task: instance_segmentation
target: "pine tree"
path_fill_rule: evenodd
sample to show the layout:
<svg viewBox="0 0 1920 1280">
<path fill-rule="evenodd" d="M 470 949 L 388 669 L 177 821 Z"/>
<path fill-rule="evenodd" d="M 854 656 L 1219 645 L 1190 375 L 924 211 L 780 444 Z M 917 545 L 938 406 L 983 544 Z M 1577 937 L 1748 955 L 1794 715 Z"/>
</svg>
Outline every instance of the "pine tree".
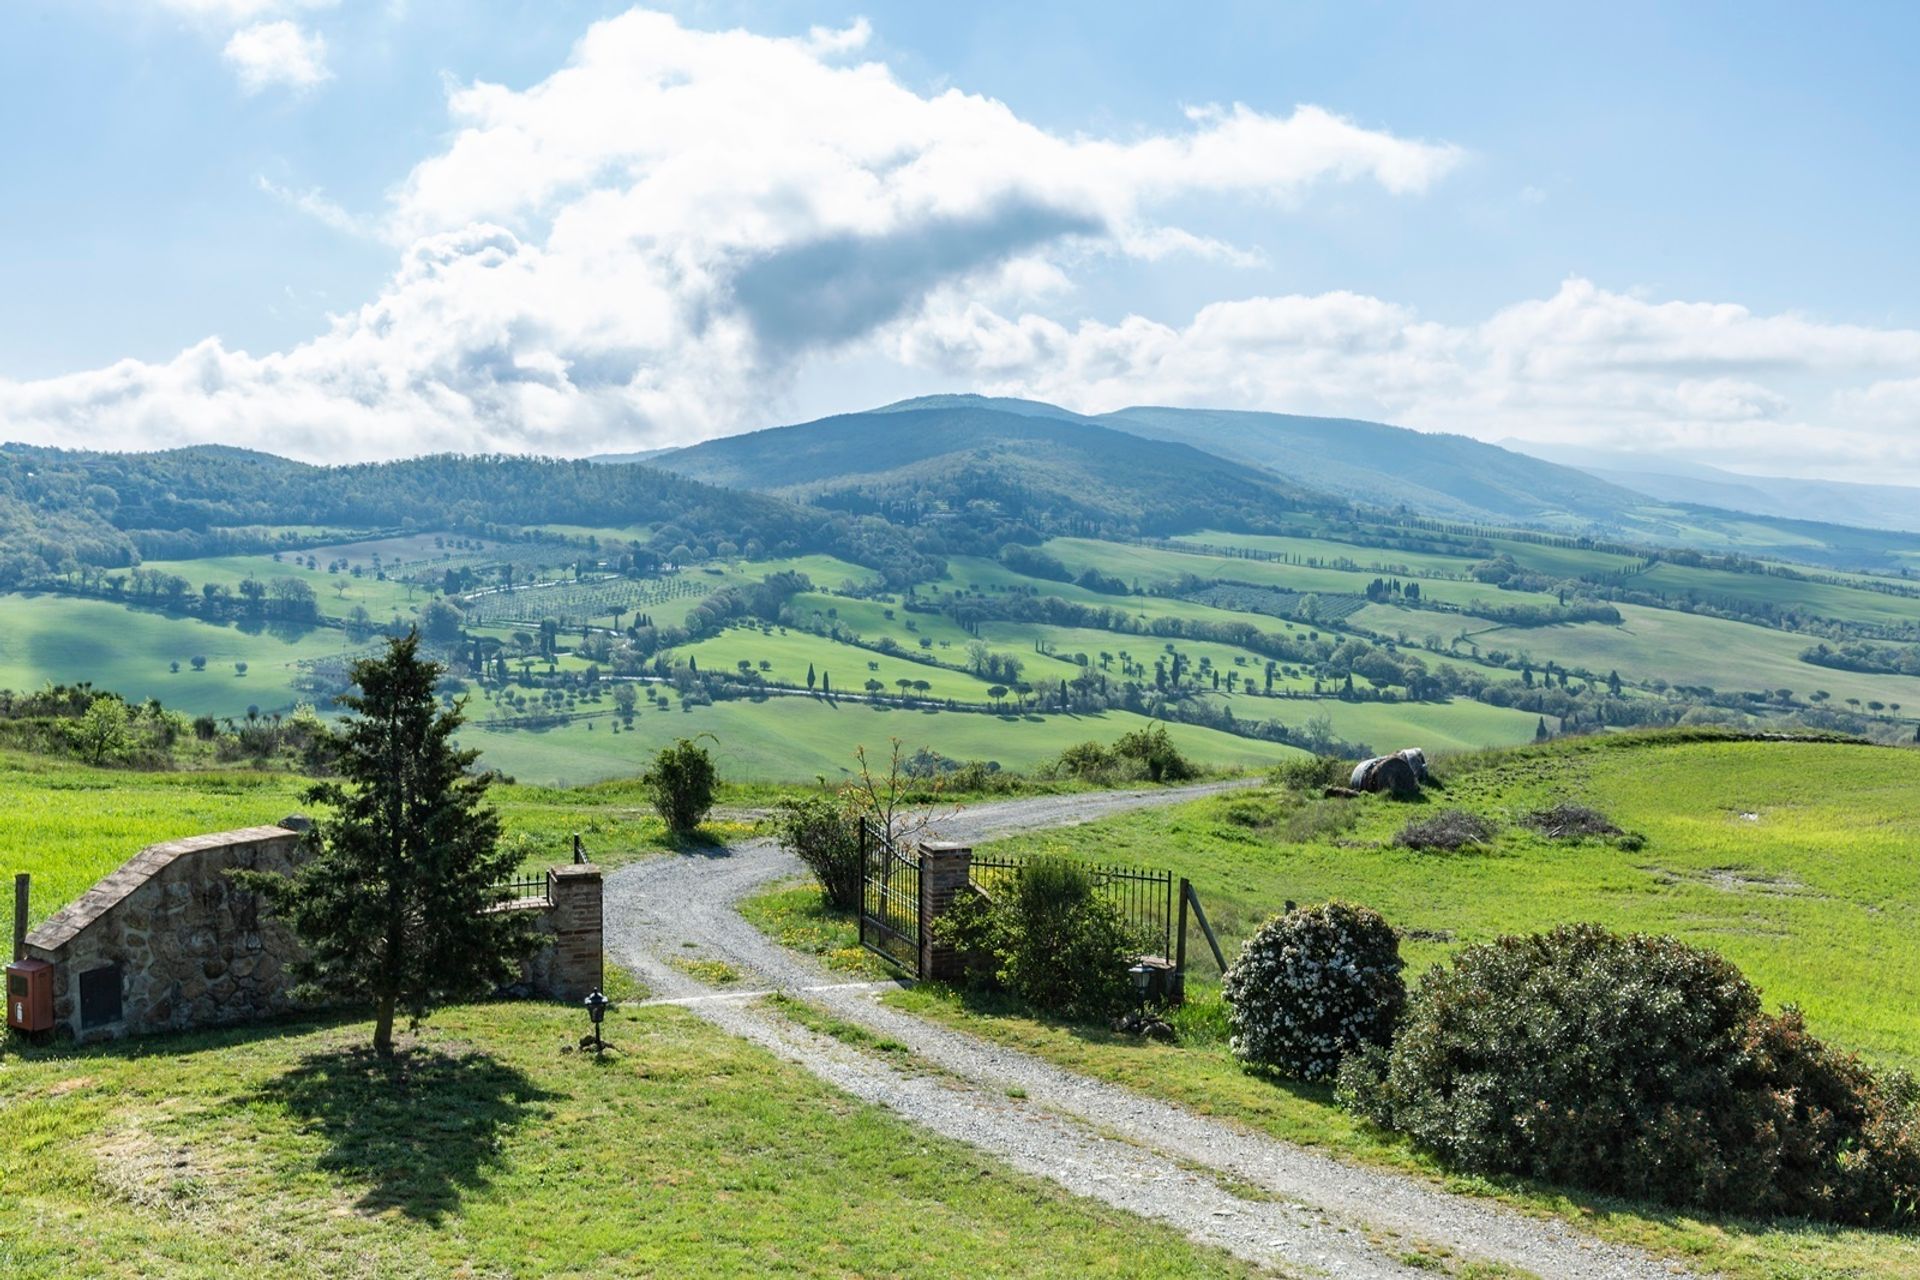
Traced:
<svg viewBox="0 0 1920 1280">
<path fill-rule="evenodd" d="M 816 683 L 816 675 L 814 665 L 810 663 L 807 673 L 806 680 L 809 691 L 814 690 Z"/>
<path fill-rule="evenodd" d="M 467 772 L 479 752 L 454 748 L 451 736 L 463 721 L 460 706 L 438 713 L 434 690 L 442 667 L 419 656 L 416 632 L 390 642 L 385 656 L 355 662 L 350 675 L 359 692 L 340 699 L 353 713 L 336 733 L 336 779 L 311 787 L 306 798 L 333 811 L 309 835 L 310 857 L 289 877 L 254 872 L 244 877 L 299 936 L 308 954 L 292 970 L 301 990 L 336 1000 L 371 1003 L 375 1014 L 374 1050 L 391 1057 L 395 1012 L 404 1011 L 416 1022 L 443 1003 L 484 993 L 511 979 L 532 938 L 526 914 L 490 912 L 495 888 L 517 865 L 518 855 L 501 847 L 499 818 L 484 802 L 491 776 Z"/>
<path fill-rule="evenodd" d="M 1535 741 L 1546 741 L 1551 735 L 1543 716 L 1538 718 L 1536 730 L 1534 737 Z"/>
</svg>

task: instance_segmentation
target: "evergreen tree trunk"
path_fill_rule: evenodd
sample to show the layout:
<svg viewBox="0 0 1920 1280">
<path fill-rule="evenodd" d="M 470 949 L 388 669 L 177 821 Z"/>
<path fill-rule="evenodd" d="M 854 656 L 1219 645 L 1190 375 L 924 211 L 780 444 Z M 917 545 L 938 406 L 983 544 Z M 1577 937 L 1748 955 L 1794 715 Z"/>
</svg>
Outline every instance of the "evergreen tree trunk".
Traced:
<svg viewBox="0 0 1920 1280">
<path fill-rule="evenodd" d="M 377 1055 L 385 1060 L 394 1057 L 393 1028 L 396 1005 L 394 995 L 386 994 L 378 998 L 376 1004 L 376 1020 L 372 1045 Z"/>
</svg>

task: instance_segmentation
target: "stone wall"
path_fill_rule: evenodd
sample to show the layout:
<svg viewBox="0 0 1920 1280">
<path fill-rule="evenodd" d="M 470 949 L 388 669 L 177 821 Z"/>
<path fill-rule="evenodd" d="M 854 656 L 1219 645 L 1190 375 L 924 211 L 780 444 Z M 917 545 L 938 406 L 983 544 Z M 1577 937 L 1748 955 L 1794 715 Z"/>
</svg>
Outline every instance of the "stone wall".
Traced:
<svg viewBox="0 0 1920 1280">
<path fill-rule="evenodd" d="M 267 915 L 257 895 L 239 887 L 225 872 L 232 867 L 283 873 L 294 867 L 301 835 L 274 825 L 201 836 L 150 846 L 27 935 L 27 955 L 54 964 L 55 1023 L 83 1041 L 156 1031 L 251 1021 L 291 1009 L 284 967 L 300 952 L 292 932 Z"/>
<path fill-rule="evenodd" d="M 267 913 L 258 895 L 240 887 L 226 871 L 237 868 L 286 874 L 301 858 L 301 832 L 270 825 L 151 845 L 27 935 L 27 955 L 53 964 L 56 1030 L 82 1041 L 254 1021 L 293 1010 L 288 967 L 302 952 L 292 932 Z M 602 878 L 598 867 L 585 864 L 553 867 L 548 875 L 546 896 L 503 905 L 498 909 L 534 911 L 542 943 L 524 964 L 522 987 L 527 993 L 577 1001 L 602 983 Z"/>
</svg>

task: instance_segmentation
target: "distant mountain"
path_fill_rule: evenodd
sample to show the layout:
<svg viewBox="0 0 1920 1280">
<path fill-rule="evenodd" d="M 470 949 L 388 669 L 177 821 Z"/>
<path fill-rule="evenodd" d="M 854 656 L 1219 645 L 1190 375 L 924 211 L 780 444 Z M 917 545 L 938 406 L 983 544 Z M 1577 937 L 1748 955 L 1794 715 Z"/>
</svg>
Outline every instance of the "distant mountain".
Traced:
<svg viewBox="0 0 1920 1280">
<path fill-rule="evenodd" d="M 1186 444 L 1154 439 L 1035 402 L 946 395 L 719 439 L 652 457 L 648 464 L 707 483 L 766 491 L 838 509 L 915 519 L 935 505 L 954 512 L 987 502 L 1008 518 L 1045 530 L 1071 528 L 1152 534 L 1182 531 L 1209 524 L 1256 529 L 1287 510 L 1344 508 L 1343 501 L 1258 468 L 1227 460 Z"/>
<path fill-rule="evenodd" d="M 1375 506 L 1404 507 L 1424 515 L 1479 521 L 1544 523 L 1581 526 L 1597 521 L 1618 521 L 1622 512 L 1644 502 L 1641 495 L 1578 470 L 1510 451 L 1463 436 L 1429 433 L 1367 421 L 1259 412 L 1141 407 L 1120 410 L 1094 419 L 1137 434 L 1181 442 L 1274 471 L 1301 484 Z"/>
<path fill-rule="evenodd" d="M 1692 503 L 1767 516 L 1920 533 L 1920 488 L 1823 480 L 1745 475 L 1710 466 L 1628 451 L 1607 451 L 1509 441 L 1507 447 L 1579 469 L 1607 482 L 1630 488 L 1662 501 Z"/>
</svg>

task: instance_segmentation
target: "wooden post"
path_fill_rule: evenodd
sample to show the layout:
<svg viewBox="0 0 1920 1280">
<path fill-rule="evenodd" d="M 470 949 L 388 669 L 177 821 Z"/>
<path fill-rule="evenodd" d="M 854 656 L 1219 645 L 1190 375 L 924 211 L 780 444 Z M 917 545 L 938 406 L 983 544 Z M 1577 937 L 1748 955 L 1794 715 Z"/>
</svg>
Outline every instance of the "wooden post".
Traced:
<svg viewBox="0 0 1920 1280">
<path fill-rule="evenodd" d="M 15 878 L 15 902 L 12 959 L 16 962 L 26 959 L 26 940 L 28 929 L 27 925 L 30 899 L 30 873 L 18 873 Z"/>
</svg>

